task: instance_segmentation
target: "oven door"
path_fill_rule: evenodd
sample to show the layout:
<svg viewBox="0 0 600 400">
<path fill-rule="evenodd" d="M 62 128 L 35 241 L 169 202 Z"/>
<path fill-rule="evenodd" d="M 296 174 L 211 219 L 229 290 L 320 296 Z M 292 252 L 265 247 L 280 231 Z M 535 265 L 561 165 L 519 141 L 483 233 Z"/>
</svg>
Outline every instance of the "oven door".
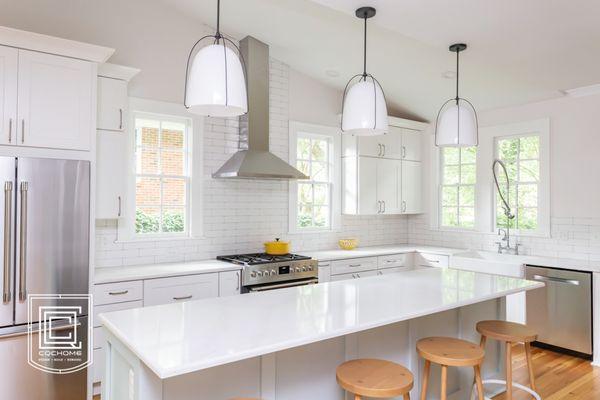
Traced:
<svg viewBox="0 0 600 400">
<path fill-rule="evenodd" d="M 308 285 L 314 284 L 318 284 L 318 278 L 310 278 L 312 279 L 307 279 L 275 283 L 271 284 L 267 284 L 252 286 L 248 286 L 244 288 L 247 292 L 258 292 L 277 289 Z"/>
</svg>

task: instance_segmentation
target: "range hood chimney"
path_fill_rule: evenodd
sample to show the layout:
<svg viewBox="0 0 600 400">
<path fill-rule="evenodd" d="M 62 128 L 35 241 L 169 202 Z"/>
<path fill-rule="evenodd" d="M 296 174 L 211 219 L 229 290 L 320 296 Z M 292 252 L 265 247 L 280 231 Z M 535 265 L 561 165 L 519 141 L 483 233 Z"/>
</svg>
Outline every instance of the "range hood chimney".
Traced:
<svg viewBox="0 0 600 400">
<path fill-rule="evenodd" d="M 269 49 L 267 45 L 252 37 L 248 36 L 240 41 L 240 50 L 246 65 L 248 88 L 248 113 L 240 118 L 240 132 L 243 137 L 247 128 L 248 149 L 238 151 L 220 168 L 212 174 L 212 178 L 277 179 L 281 180 L 308 179 L 309 177 L 276 156 L 269 152 Z"/>
</svg>

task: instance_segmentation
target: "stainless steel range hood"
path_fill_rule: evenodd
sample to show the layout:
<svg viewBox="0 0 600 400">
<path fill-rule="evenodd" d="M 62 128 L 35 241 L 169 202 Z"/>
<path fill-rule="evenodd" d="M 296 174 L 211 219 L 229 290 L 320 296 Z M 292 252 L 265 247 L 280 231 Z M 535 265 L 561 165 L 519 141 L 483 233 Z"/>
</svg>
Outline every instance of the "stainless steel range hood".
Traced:
<svg viewBox="0 0 600 400">
<path fill-rule="evenodd" d="M 212 174 L 213 178 L 279 179 L 283 180 L 300 179 L 308 179 L 309 177 L 276 156 L 269 152 L 269 49 L 267 45 L 252 37 L 248 36 L 240 41 L 240 50 L 245 60 L 248 77 L 248 114 L 240 118 L 240 134 L 243 138 L 247 133 L 248 141 L 248 149 L 243 149 L 234 154 L 222 167 Z"/>
</svg>

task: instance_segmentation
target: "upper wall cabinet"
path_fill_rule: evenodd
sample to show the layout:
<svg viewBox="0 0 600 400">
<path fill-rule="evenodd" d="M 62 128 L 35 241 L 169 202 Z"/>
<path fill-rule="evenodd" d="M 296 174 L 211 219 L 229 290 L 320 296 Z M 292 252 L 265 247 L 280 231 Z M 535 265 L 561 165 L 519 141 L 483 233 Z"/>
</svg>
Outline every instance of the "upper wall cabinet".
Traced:
<svg viewBox="0 0 600 400">
<path fill-rule="evenodd" d="M 127 88 L 128 84 L 125 80 L 108 77 L 98 76 L 98 102 L 97 129 L 112 131 L 123 131 L 125 128 L 125 116 L 127 105 Z"/>
<path fill-rule="evenodd" d="M 370 136 L 361 136 L 343 135 L 343 157 L 358 156 L 362 156 L 395 159 L 405 159 L 415 161 L 421 161 L 421 131 L 390 125 L 388 133 L 384 135 Z"/>
<path fill-rule="evenodd" d="M 22 50 L 18 50 L 17 134 L 15 145 L 76 150 L 89 150 L 94 117 L 94 100 L 95 65 L 90 62 L 53 55 Z"/>
<path fill-rule="evenodd" d="M 0 144 L 14 144 L 16 141 L 15 134 L 17 115 L 17 79 L 18 57 L 18 50 L 14 48 L 8 47 L 0 46 L 0 137 Z"/>
</svg>

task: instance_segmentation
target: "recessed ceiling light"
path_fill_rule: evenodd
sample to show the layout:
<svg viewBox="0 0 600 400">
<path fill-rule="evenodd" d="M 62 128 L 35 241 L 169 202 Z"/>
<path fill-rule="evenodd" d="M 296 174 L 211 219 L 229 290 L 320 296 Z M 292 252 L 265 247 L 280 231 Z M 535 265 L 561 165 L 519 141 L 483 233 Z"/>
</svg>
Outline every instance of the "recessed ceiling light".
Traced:
<svg viewBox="0 0 600 400">
<path fill-rule="evenodd" d="M 452 70 L 449 70 L 442 73 L 442 77 L 446 79 L 454 79 L 456 76 L 456 72 Z"/>
<path fill-rule="evenodd" d="M 340 72 L 337 70 L 333 69 L 329 69 L 325 71 L 325 74 L 330 77 L 338 77 L 340 76 Z"/>
</svg>

